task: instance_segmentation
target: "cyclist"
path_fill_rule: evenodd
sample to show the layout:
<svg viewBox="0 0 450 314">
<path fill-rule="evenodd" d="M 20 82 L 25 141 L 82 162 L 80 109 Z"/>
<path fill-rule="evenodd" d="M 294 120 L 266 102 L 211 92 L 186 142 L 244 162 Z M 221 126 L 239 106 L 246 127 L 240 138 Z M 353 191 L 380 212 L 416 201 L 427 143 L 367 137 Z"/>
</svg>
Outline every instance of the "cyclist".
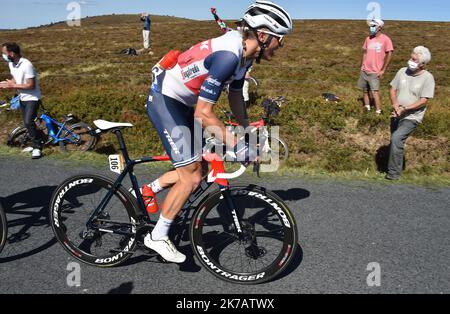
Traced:
<svg viewBox="0 0 450 314">
<path fill-rule="evenodd" d="M 164 188 L 172 187 L 161 207 L 161 215 L 153 231 L 145 237 L 144 244 L 170 262 L 183 263 L 187 257 L 178 251 L 168 237 L 170 227 L 185 203 L 202 179 L 202 151 L 201 138 L 194 135 L 195 124 L 201 122 L 203 128 L 215 127 L 222 131 L 215 135 L 230 148 L 236 148 L 238 139 L 227 131 L 223 123 L 218 119 L 213 110 L 225 85 L 230 83 L 230 92 L 228 96 L 231 109 L 242 126 L 248 127 L 242 91 L 246 72 L 253 62 L 260 63 L 261 60 L 271 61 L 276 50 L 281 47 L 285 35 L 291 32 L 293 25 L 289 15 L 281 6 L 269 1 L 257 1 L 249 7 L 240 23 L 239 31 L 230 31 L 220 37 L 211 39 L 198 44 L 178 56 L 173 64 L 164 69 L 156 65 L 153 70 L 154 78 L 147 105 L 148 116 L 159 135 L 166 151 L 169 155 L 176 170 L 165 174 L 150 185 L 142 188 L 148 211 L 157 206 L 154 196 Z M 256 146 L 247 144 L 240 151 L 235 150 L 239 160 L 256 160 Z"/>
</svg>

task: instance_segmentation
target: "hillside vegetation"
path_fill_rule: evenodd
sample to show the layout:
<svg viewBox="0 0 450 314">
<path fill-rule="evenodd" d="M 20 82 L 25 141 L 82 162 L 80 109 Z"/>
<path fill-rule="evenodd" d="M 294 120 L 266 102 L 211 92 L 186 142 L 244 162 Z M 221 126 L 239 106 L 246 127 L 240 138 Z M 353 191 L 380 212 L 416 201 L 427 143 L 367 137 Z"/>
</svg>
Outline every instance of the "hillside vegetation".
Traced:
<svg viewBox="0 0 450 314">
<path fill-rule="evenodd" d="M 291 157 L 290 166 L 329 172 L 357 171 L 374 173 L 384 167 L 389 139 L 389 108 L 388 85 L 398 69 L 405 66 L 413 46 L 424 45 L 431 49 L 434 57 L 429 68 L 437 80 L 436 98 L 432 102 L 424 123 L 409 141 L 407 149 L 407 174 L 436 175 L 450 177 L 448 142 L 449 136 L 450 102 L 450 23 L 414 22 L 387 22 L 385 31 L 393 40 L 396 48 L 394 60 L 383 82 L 384 115 L 380 117 L 362 110 L 361 93 L 356 88 L 362 54 L 362 45 L 368 31 L 365 21 L 341 21 L 310 20 L 295 22 L 295 32 L 287 39 L 285 48 L 278 50 L 275 62 L 255 66 L 252 75 L 262 82 L 262 97 L 287 96 L 289 101 L 277 119 L 282 135 L 290 145 Z M 126 134 L 130 149 L 134 155 L 159 153 L 163 150 L 156 134 L 147 118 L 144 106 L 151 81 L 151 67 L 170 49 L 185 50 L 202 39 L 222 35 L 214 21 L 194 21 L 169 17 L 154 17 L 151 38 L 154 55 L 126 56 L 118 54 L 122 49 L 133 47 L 138 49 L 142 47 L 141 23 L 138 16 L 122 15 L 89 18 L 82 20 L 81 27 L 69 27 L 63 23 L 37 28 L 0 32 L 0 42 L 15 41 L 21 45 L 25 56 L 33 62 L 39 72 L 45 107 L 55 116 L 71 112 L 89 123 L 96 119 L 132 122 L 136 126 Z M 0 136 L 3 143 L 7 131 L 21 120 L 18 113 L 2 113 L 0 117 L 1 127 Z M 115 138 L 105 137 L 97 148 L 98 153 L 109 153 L 115 145 Z M 335 104 L 324 102 L 319 95 L 325 92 L 334 92 L 342 98 L 342 102 Z M 262 117 L 261 109 L 256 106 L 249 111 L 254 119 Z M 7 78 L 8 71 L 5 62 L 0 69 L 0 79 Z M 222 97 L 217 108 L 226 108 L 226 98 Z"/>
</svg>

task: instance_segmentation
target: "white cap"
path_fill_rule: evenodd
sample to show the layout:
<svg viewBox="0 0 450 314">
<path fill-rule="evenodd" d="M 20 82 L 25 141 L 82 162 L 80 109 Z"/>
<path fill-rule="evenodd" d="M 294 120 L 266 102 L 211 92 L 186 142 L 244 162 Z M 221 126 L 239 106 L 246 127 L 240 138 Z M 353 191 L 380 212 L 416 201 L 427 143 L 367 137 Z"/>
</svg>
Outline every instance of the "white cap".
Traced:
<svg viewBox="0 0 450 314">
<path fill-rule="evenodd" d="M 380 19 L 373 19 L 368 21 L 369 26 L 377 26 L 382 28 L 383 26 L 384 28 L 384 21 Z"/>
</svg>

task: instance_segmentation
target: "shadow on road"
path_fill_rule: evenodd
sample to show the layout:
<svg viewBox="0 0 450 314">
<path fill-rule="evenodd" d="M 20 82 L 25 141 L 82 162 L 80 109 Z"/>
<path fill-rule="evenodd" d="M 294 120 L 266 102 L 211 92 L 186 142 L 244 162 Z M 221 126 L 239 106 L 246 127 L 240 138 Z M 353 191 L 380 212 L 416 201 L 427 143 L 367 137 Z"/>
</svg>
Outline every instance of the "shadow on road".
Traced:
<svg viewBox="0 0 450 314">
<path fill-rule="evenodd" d="M 119 287 L 110 290 L 107 294 L 131 294 L 134 288 L 134 286 L 133 282 L 129 282 L 121 284 Z"/>
<path fill-rule="evenodd" d="M 56 240 L 49 229 L 51 236 L 46 238 L 41 229 L 36 231 L 36 236 L 33 237 L 32 230 L 45 226 L 49 227 L 48 215 L 49 207 L 49 201 L 56 187 L 44 186 L 23 191 L 4 198 L 1 201 L 7 215 L 9 235 L 7 243 L 3 252 L 0 258 L 0 263 L 8 262 L 28 257 L 41 252 L 47 249 L 56 243 Z M 45 239 L 42 245 L 40 239 Z"/>
<path fill-rule="evenodd" d="M 304 199 L 310 197 L 310 193 L 308 190 L 297 188 L 292 188 L 294 189 L 284 190 L 279 190 L 273 191 L 274 193 L 284 201 L 296 201 Z"/>
<path fill-rule="evenodd" d="M 179 265 L 179 270 L 183 272 L 187 272 L 192 273 L 200 272 L 201 268 L 196 262 L 194 255 L 194 253 L 191 245 L 186 245 L 182 247 L 180 247 L 180 252 L 181 252 L 186 255 L 186 261 L 182 264 Z"/>
<path fill-rule="evenodd" d="M 184 263 L 179 265 L 179 270 L 183 272 L 195 273 L 201 271 L 201 267 L 196 261 L 192 247 L 190 244 L 182 246 L 177 246 L 180 252 L 186 255 L 187 259 Z M 284 201 L 296 201 L 308 198 L 311 193 L 305 189 L 293 188 L 294 189 L 273 191 L 274 193 Z M 297 244 L 296 251 L 294 256 L 291 262 L 282 274 L 273 280 L 274 281 L 287 276 L 294 271 L 301 265 L 303 258 L 303 251 L 299 244 Z M 155 256 L 139 255 L 131 258 L 121 265 L 123 267 L 134 265 L 142 262 L 161 263 L 165 263 L 156 253 Z M 171 231 L 171 238 L 174 238 L 177 233 L 173 228 Z M 187 238 L 182 241 L 189 241 L 189 239 Z M 189 220 L 186 224 L 189 225 Z M 178 241 L 174 242 L 178 244 Z"/>
<path fill-rule="evenodd" d="M 297 188 L 293 188 L 295 189 L 290 189 L 286 191 L 283 190 L 273 191 L 276 195 L 280 197 L 284 202 L 293 201 L 298 201 L 304 199 L 309 198 L 311 194 L 308 190 Z M 272 281 L 275 281 L 287 276 L 296 270 L 301 264 L 303 260 L 303 251 L 300 245 L 301 244 L 297 244 L 296 252 L 291 262 L 283 273 Z"/>
<path fill-rule="evenodd" d="M 180 252 L 186 255 L 186 261 L 179 265 L 179 270 L 183 272 L 194 273 L 198 272 L 202 269 L 195 261 L 194 253 L 190 244 L 182 246 L 179 246 L 178 249 Z M 131 258 L 121 265 L 119 267 L 125 267 L 130 266 L 144 262 L 156 263 L 160 263 L 164 264 L 168 262 L 163 260 L 156 252 L 154 256 L 143 255 L 139 255 Z"/>
</svg>

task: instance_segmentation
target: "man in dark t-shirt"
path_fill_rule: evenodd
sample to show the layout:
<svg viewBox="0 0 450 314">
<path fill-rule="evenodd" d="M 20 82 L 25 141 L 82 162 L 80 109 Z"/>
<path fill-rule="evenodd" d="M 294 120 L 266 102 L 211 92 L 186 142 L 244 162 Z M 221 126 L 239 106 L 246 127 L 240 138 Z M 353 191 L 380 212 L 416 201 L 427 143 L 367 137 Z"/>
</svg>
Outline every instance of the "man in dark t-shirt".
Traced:
<svg viewBox="0 0 450 314">
<path fill-rule="evenodd" d="M 151 22 L 150 15 L 147 13 L 142 13 L 141 16 L 141 21 L 145 22 L 144 23 L 143 33 L 144 47 L 145 49 L 149 49 L 150 47 L 150 36 Z"/>
</svg>

